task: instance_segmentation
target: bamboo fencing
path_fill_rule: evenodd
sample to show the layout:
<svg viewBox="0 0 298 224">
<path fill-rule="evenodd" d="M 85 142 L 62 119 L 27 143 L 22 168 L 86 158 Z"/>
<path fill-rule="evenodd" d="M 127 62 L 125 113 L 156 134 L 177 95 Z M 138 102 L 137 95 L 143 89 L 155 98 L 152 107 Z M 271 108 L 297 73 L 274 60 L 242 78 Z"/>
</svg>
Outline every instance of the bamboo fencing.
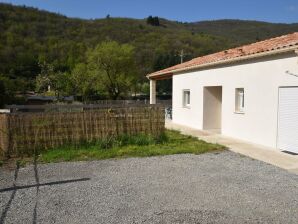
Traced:
<svg viewBox="0 0 298 224">
<path fill-rule="evenodd" d="M 160 106 L 148 106 L 146 107 L 134 107 L 130 108 L 126 107 L 120 108 L 100 109 L 77 112 L 25 113 L 0 114 L 0 150 L 2 155 L 8 156 L 28 154 L 32 154 L 35 149 L 43 150 L 52 148 L 66 144 L 79 144 L 83 142 L 91 142 L 96 140 L 124 135 L 133 135 L 141 133 L 156 136 L 160 135 L 164 130 L 164 124 L 165 120 L 164 113 L 164 107 Z"/>
</svg>

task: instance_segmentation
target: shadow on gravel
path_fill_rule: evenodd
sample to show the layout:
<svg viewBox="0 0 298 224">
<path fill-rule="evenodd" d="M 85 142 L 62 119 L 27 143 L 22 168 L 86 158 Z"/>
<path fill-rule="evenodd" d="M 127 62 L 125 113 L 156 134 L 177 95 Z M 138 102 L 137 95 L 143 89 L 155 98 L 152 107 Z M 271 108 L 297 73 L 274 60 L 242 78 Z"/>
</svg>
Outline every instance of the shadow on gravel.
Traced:
<svg viewBox="0 0 298 224">
<path fill-rule="evenodd" d="M 6 219 L 7 213 L 11 206 L 11 204 L 15 196 L 17 189 L 16 182 L 18 175 L 19 169 L 20 167 L 18 163 L 17 163 L 14 175 L 14 179 L 13 186 L 11 189 L 13 191 L 10 198 L 3 211 L 1 215 L 0 222 L 0 223 L 4 223 L 5 219 Z"/>
<path fill-rule="evenodd" d="M 46 183 L 36 184 L 22 186 L 18 186 L 7 188 L 0 189 L 0 193 L 10 191 L 22 189 L 26 189 L 36 187 L 46 186 L 50 186 L 64 184 L 77 182 L 88 181 L 91 179 L 89 178 L 82 178 L 78 179 L 67 180 L 59 181 L 50 182 Z"/>
<path fill-rule="evenodd" d="M 39 188 L 43 186 L 49 186 L 65 184 L 79 182 L 85 181 L 89 181 L 91 179 L 89 178 L 84 178 L 68 180 L 56 181 L 52 182 L 44 183 L 41 184 L 39 178 L 37 162 L 37 156 L 34 156 L 34 173 L 35 181 L 36 183 L 31 185 L 17 186 L 16 183 L 20 167 L 18 163 L 17 163 L 15 171 L 13 185 L 12 187 L 0 189 L 0 193 L 12 191 L 12 193 L 9 200 L 4 209 L 1 215 L 0 222 L 0 224 L 4 223 L 5 220 L 8 212 L 14 199 L 16 192 L 21 189 L 36 188 L 35 207 L 34 205 L 33 216 L 33 224 L 37 223 L 37 214 L 38 202 Z"/>
</svg>

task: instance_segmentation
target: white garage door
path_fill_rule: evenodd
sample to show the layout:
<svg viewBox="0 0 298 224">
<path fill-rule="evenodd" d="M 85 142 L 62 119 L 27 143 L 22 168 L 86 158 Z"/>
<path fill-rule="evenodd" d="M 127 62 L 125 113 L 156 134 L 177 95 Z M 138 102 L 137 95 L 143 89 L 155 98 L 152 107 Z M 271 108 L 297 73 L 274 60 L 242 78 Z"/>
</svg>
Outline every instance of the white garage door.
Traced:
<svg viewBox="0 0 298 224">
<path fill-rule="evenodd" d="M 298 87 L 291 87 L 287 88 L 280 88 L 279 95 L 279 113 L 278 134 L 278 147 L 279 149 L 291 152 L 298 153 Z"/>
</svg>

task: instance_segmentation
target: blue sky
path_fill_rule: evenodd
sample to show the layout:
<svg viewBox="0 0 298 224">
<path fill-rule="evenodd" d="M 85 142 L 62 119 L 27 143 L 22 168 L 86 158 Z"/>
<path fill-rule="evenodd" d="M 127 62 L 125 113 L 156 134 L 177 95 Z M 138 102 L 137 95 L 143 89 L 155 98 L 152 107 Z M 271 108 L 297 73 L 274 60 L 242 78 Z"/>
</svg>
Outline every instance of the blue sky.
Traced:
<svg viewBox="0 0 298 224">
<path fill-rule="evenodd" d="M 169 19 L 187 22 L 194 21 L 222 19 L 240 19 L 257 20 L 273 22 L 280 22 L 291 23 L 298 22 L 298 0 L 0 0 L 0 2 L 4 2 L 21 5 L 33 6 L 42 9 L 63 14 L 71 17 L 90 18 L 101 18 L 109 14 L 113 17 L 121 17 L 144 18 L 150 15 L 158 16 Z"/>
</svg>

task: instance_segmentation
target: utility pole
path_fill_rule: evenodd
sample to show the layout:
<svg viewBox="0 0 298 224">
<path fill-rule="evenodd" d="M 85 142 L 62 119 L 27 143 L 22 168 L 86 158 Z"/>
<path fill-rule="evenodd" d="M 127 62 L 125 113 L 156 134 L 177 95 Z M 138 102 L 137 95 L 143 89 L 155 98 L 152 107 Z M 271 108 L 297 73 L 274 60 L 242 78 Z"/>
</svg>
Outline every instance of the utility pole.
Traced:
<svg viewBox="0 0 298 224">
<path fill-rule="evenodd" d="M 182 49 L 179 55 L 181 60 L 181 65 L 184 61 L 184 57 L 187 55 L 184 54 L 184 50 Z"/>
</svg>

